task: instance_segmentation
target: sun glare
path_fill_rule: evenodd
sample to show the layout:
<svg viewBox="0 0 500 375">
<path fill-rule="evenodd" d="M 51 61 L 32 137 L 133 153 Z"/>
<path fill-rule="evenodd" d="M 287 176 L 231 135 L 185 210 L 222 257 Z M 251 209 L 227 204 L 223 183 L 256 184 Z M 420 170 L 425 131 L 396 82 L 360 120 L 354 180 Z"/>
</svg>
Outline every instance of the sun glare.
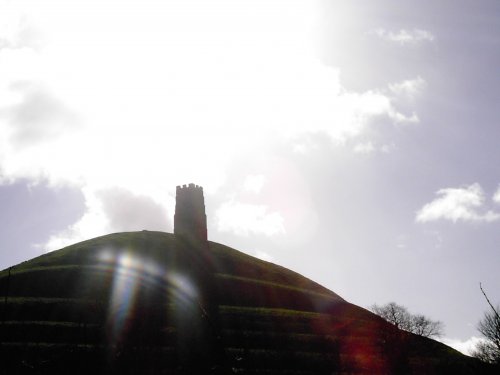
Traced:
<svg viewBox="0 0 500 375">
<path fill-rule="evenodd" d="M 41 100 L 51 108 L 23 126 L 0 123 L 1 130 L 17 142 L 0 141 L 0 150 L 6 149 L 3 168 L 7 176 L 75 186 L 83 191 L 87 209 L 79 222 L 49 241 L 49 249 L 114 230 L 107 228 L 99 193 L 117 187 L 137 196 L 146 196 L 173 215 L 173 187 L 186 181 L 195 181 L 204 186 L 206 194 L 213 193 L 226 183 L 226 174 L 238 156 L 256 159 L 273 139 L 289 142 L 294 150 L 304 150 L 303 145 L 292 145 L 303 134 L 321 132 L 338 141 L 360 134 L 370 117 L 386 114 L 393 119 L 405 121 L 405 117 L 394 110 L 390 100 L 379 91 L 352 93 L 342 88 L 339 70 L 324 64 L 317 56 L 319 5 L 314 1 L 217 1 L 208 3 L 196 0 L 180 1 L 104 1 L 99 3 L 75 0 L 39 2 L 26 1 L 11 5 L 12 42 L 20 48 L 1 50 L 2 69 L 7 69 L 10 79 L 0 82 L 2 90 L 20 113 L 30 113 L 40 107 Z M 36 137 L 40 128 L 44 129 L 45 137 Z"/>
<path fill-rule="evenodd" d="M 295 127 L 289 122 L 296 116 L 282 115 L 289 111 L 288 100 L 282 101 L 283 95 L 297 102 L 304 94 L 296 92 L 313 85 L 304 65 L 311 61 L 310 40 L 312 7 L 303 1 L 266 3 L 245 1 L 236 3 L 225 1 L 207 3 L 198 1 L 142 2 L 122 2 L 106 1 L 100 4 L 98 13 L 92 2 L 68 1 L 52 1 L 43 5 L 25 1 L 21 13 L 28 16 L 43 39 L 43 46 L 38 53 L 25 49 L 36 56 L 30 67 L 19 68 L 16 77 L 39 80 L 81 118 L 81 125 L 50 142 L 59 150 L 74 150 L 65 158 L 45 156 L 42 164 L 59 166 L 60 178 L 81 178 L 93 184 L 126 186 L 142 191 L 145 186 L 135 186 L 137 182 L 153 184 L 165 181 L 165 164 L 177 176 L 183 171 L 204 184 L 208 189 L 221 184 L 219 171 L 230 153 L 245 147 L 251 138 L 262 136 L 258 129 L 287 129 Z M 67 164 L 84 176 L 69 173 Z M 17 57 L 25 64 L 29 64 L 28 59 Z"/>
</svg>

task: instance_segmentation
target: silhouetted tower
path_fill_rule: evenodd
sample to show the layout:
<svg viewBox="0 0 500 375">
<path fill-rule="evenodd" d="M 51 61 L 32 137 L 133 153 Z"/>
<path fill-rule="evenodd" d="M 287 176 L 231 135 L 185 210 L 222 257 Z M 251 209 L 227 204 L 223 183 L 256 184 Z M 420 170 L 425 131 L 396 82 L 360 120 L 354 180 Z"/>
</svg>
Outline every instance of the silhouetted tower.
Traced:
<svg viewBox="0 0 500 375">
<path fill-rule="evenodd" d="M 174 219 L 174 234 L 188 236 L 195 240 L 207 241 L 207 225 L 203 192 L 203 187 L 190 183 L 189 185 L 177 186 L 176 189 L 176 205 Z"/>
</svg>

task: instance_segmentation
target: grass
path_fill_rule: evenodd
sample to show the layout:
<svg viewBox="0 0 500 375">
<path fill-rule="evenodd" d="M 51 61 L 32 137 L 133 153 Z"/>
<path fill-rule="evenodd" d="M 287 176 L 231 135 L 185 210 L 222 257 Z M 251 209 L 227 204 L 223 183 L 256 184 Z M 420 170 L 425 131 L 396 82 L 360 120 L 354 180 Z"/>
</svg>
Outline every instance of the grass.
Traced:
<svg viewBox="0 0 500 375">
<path fill-rule="evenodd" d="M 311 318 L 326 317 L 329 315 L 320 313 L 314 312 L 291 310 L 292 309 L 276 308 L 250 307 L 220 305 L 219 309 L 221 313 L 226 314 L 250 315 L 255 316 L 279 317 L 288 318 Z"/>
<path fill-rule="evenodd" d="M 328 299 L 336 299 L 336 297 L 331 294 L 321 293 L 314 290 L 309 290 L 302 287 L 297 287 L 266 280 L 256 279 L 227 274 L 216 274 L 216 277 L 228 280 L 229 281 L 238 281 L 255 284 L 257 285 L 275 288 L 302 293 L 317 297 Z"/>
<path fill-rule="evenodd" d="M 406 335 L 404 340 L 381 344 L 380 333 L 385 323 L 368 311 L 348 303 L 333 292 L 294 272 L 274 264 L 257 259 L 221 244 L 209 243 L 209 250 L 197 248 L 169 233 L 143 231 L 113 234 L 82 242 L 17 265 L 0 273 L 0 357 L 9 359 L 5 365 L 13 373 L 24 373 L 23 360 L 41 373 L 64 374 L 69 368 L 75 373 L 157 373 L 158 368 L 174 373 L 190 373 L 190 366 L 224 366 L 255 374 L 278 374 L 385 373 L 381 368 L 389 361 L 399 361 L 401 356 L 384 356 L 380 353 L 399 353 L 401 348 L 408 350 L 408 364 L 423 373 L 448 363 L 465 363 L 477 373 L 485 372 L 476 363 L 436 342 L 423 340 Z M 116 279 L 120 259 L 132 259 L 140 265 L 123 273 Z M 124 297 L 113 309 L 110 300 L 116 290 L 131 291 L 135 285 L 135 294 L 119 294 Z M 124 316 L 122 336 L 118 339 L 113 335 L 114 323 Z M 190 291 L 175 275 L 183 275 L 194 284 L 194 292 Z M 152 276 L 143 274 L 151 263 L 161 272 Z M 125 295 L 132 298 L 127 311 Z M 454 367 L 455 374 L 468 374 L 463 371 Z M 103 262 L 103 253 L 112 261 Z M 198 302 L 209 315 L 204 316 Z"/>
</svg>

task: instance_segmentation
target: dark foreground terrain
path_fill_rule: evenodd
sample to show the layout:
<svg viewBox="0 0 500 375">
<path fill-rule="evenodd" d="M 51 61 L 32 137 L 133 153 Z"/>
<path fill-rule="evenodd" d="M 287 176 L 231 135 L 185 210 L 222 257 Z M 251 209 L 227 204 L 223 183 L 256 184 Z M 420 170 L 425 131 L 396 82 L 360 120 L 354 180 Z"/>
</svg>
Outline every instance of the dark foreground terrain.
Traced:
<svg viewBox="0 0 500 375">
<path fill-rule="evenodd" d="M 169 233 L 143 231 L 113 234 L 82 242 L 17 265 L 0 273 L 0 372 L 18 374 L 324 374 L 495 374 L 495 370 L 440 343 L 398 330 L 370 312 L 347 302 L 336 294 L 294 272 L 215 243 L 196 243 Z"/>
</svg>

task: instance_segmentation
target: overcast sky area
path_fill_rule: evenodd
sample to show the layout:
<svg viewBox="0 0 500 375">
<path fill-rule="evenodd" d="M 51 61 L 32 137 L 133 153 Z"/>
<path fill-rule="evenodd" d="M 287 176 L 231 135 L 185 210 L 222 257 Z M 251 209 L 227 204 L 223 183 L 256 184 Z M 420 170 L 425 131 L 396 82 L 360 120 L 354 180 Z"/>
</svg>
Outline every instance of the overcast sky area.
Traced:
<svg viewBox="0 0 500 375">
<path fill-rule="evenodd" d="M 108 233 L 146 229 L 172 232 L 176 185 L 193 182 L 204 186 L 210 239 L 291 269 L 324 285 L 351 302 L 364 307 L 394 301 L 445 324 L 445 341 L 463 350 L 479 336 L 476 327 L 488 307 L 478 287 L 481 281 L 491 300 L 500 304 L 500 73 L 500 1 L 388 1 L 218 1 L 196 0 L 0 1 L 0 270 L 66 245 Z"/>
</svg>

